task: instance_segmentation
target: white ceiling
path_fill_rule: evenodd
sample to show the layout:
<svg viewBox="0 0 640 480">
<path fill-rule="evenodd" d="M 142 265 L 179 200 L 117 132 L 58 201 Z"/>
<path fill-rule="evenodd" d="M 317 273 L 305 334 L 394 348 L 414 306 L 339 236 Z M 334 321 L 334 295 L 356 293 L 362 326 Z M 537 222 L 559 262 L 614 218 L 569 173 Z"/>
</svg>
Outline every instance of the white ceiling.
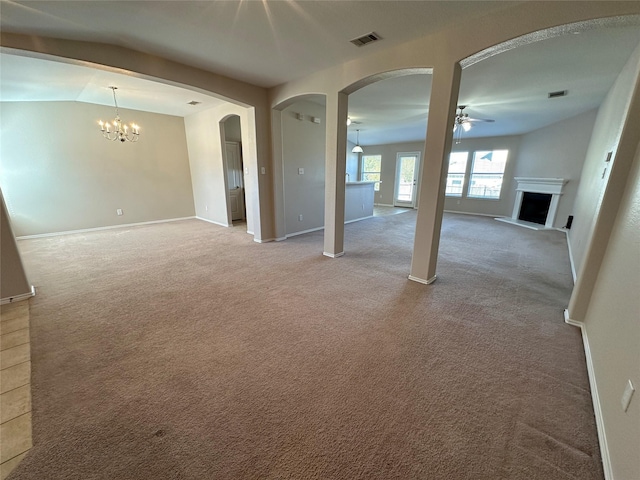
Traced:
<svg viewBox="0 0 640 480">
<path fill-rule="evenodd" d="M 477 63 L 463 70 L 458 104 L 468 106 L 465 111 L 472 117 L 494 119 L 495 123 L 475 123 L 471 131 L 464 135 L 468 138 L 522 134 L 583 113 L 599 106 L 633 51 L 640 43 L 640 27 L 612 27 L 555 37 L 510 50 Z M 362 125 L 351 125 L 349 138 L 355 142 L 355 130 L 360 129 L 360 144 L 367 145 L 417 141 L 425 139 L 431 75 L 415 75 L 380 81 L 349 95 L 349 114 L 353 120 L 362 120 Z M 548 92 L 568 90 L 567 97 L 548 99 Z"/>
<path fill-rule="evenodd" d="M 442 2 L 358 1 L 216 1 L 202 2 L 180 1 L 96 1 L 16 2 L 1 0 L 1 31 L 110 43 L 147 52 L 264 86 L 270 86 L 297 78 L 338 63 L 404 42 L 448 25 L 462 17 L 475 17 L 510 5 L 515 2 L 450 1 Z M 476 117 L 496 119 L 494 124 L 476 124 L 468 136 L 493 136 L 525 133 L 597 107 L 640 40 L 640 28 L 636 26 L 600 29 L 549 39 L 508 51 L 464 69 L 459 103 L 469 105 L 467 112 Z M 6 52 L 0 55 L 0 99 L 4 101 L 64 100 L 114 105 L 109 85 L 118 85 L 118 102 L 121 107 L 182 116 L 217 105 L 221 100 L 203 93 L 154 82 L 123 72 L 96 70 L 87 66 L 23 57 Z M 379 81 L 349 96 L 349 115 L 363 124 L 350 126 L 349 139 L 355 142 L 356 128 L 361 128 L 360 141 L 364 145 L 424 140 L 431 78 L 424 74 Z M 371 31 L 379 33 L 384 40 L 361 49 L 352 45 L 347 40 Z M 568 89 L 569 96 L 551 100 L 546 98 L 549 91 Z M 192 99 L 203 103 L 195 107 L 187 105 Z"/>
<path fill-rule="evenodd" d="M 97 69 L 86 66 L 3 53 L 0 53 L 0 101 L 73 101 L 114 106 L 113 94 L 109 86 L 117 86 L 116 93 L 119 107 L 177 116 L 184 116 L 222 104 L 224 101 L 206 94 L 129 75 Z M 187 105 L 191 101 L 202 102 L 197 106 Z"/>
<path fill-rule="evenodd" d="M 1 0 L 1 31 L 113 44 L 138 50 L 266 87 L 271 87 L 377 50 L 387 48 L 424 35 L 455 23 L 458 19 L 486 15 L 493 10 L 506 8 L 517 1 L 362 1 L 358 0 L 320 1 L 233 0 L 227 1 L 68 1 L 18 1 Z M 348 41 L 372 31 L 378 33 L 385 40 L 365 48 L 355 47 Z"/>
</svg>

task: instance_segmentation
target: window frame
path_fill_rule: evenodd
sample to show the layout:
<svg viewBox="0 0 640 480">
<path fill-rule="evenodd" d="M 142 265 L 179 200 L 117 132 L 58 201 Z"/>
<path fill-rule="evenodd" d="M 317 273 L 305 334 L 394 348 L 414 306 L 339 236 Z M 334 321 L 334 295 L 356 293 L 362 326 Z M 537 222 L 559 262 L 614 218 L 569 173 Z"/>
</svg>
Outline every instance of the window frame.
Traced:
<svg viewBox="0 0 640 480">
<path fill-rule="evenodd" d="M 360 157 L 360 175 L 361 181 L 374 181 L 374 191 L 379 192 L 380 190 L 381 179 L 382 165 L 382 154 L 362 154 Z M 379 171 L 369 171 L 365 170 L 365 157 L 377 157 L 379 162 Z M 368 174 L 378 174 L 379 180 L 366 180 L 364 176 Z"/>
<path fill-rule="evenodd" d="M 482 150 L 474 150 L 468 170 L 468 182 L 466 190 L 466 198 L 476 200 L 500 200 L 502 195 L 502 188 L 504 183 L 504 179 L 506 171 L 509 153 L 509 149 L 484 149 Z M 478 155 L 483 153 L 483 157 L 490 153 L 493 155 L 498 152 L 505 152 L 504 165 L 501 172 L 480 172 L 474 173 L 475 163 L 477 159 L 482 160 L 483 158 Z M 473 186 L 474 175 L 480 178 L 490 176 L 500 176 L 500 184 L 499 184 L 497 196 L 477 195 L 470 194 Z"/>
<path fill-rule="evenodd" d="M 452 151 L 449 156 L 449 160 L 447 174 L 447 179 L 445 187 L 445 196 L 451 198 L 463 198 L 465 191 L 465 186 L 467 177 L 467 173 L 469 161 L 469 154 L 472 152 L 466 151 Z M 461 173 L 450 173 L 449 169 L 451 168 L 452 156 L 458 154 L 463 154 L 464 152 L 465 156 L 464 171 Z M 452 175 L 462 175 L 462 182 L 460 186 L 460 193 L 458 194 L 447 192 L 449 185 L 449 180 Z"/>
<path fill-rule="evenodd" d="M 506 173 L 508 168 L 510 150 L 507 148 L 493 148 L 489 147 L 485 148 L 450 151 L 449 160 L 446 168 L 450 168 L 451 156 L 454 154 L 466 153 L 467 155 L 465 166 L 465 171 L 462 181 L 462 193 L 459 195 L 448 193 L 446 192 L 451 175 L 461 175 L 460 173 L 451 174 L 447 170 L 447 183 L 445 184 L 445 198 L 451 199 L 488 200 L 501 200 L 502 196 Z M 474 163 L 476 156 L 479 152 L 485 155 L 489 153 L 505 152 L 504 168 L 501 173 L 486 173 L 488 172 L 473 173 Z M 473 175 L 479 176 L 486 175 L 501 175 L 501 178 L 498 196 L 488 196 L 474 195 L 470 194 L 472 186 Z"/>
</svg>

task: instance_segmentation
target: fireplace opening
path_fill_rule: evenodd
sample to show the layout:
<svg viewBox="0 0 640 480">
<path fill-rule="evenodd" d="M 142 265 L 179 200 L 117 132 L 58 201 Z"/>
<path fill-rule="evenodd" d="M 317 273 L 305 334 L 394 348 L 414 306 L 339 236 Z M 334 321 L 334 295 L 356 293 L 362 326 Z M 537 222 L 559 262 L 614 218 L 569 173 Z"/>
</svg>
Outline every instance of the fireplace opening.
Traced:
<svg viewBox="0 0 640 480">
<path fill-rule="evenodd" d="M 547 217 L 552 198 L 551 194 L 524 192 L 518 219 L 530 222 L 545 225 Z"/>
</svg>

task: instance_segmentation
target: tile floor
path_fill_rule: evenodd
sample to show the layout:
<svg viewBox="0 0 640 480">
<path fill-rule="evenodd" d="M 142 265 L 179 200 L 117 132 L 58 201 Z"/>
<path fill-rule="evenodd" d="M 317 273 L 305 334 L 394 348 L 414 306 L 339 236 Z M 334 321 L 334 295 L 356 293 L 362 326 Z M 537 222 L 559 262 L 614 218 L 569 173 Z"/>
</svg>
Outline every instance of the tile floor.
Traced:
<svg viewBox="0 0 640 480">
<path fill-rule="evenodd" d="M 30 353 L 29 318 L 29 304 L 27 299 L 23 301 L 0 306 L 0 480 L 4 480 L 26 454 L 32 445 L 30 375 L 31 370 Z"/>
</svg>

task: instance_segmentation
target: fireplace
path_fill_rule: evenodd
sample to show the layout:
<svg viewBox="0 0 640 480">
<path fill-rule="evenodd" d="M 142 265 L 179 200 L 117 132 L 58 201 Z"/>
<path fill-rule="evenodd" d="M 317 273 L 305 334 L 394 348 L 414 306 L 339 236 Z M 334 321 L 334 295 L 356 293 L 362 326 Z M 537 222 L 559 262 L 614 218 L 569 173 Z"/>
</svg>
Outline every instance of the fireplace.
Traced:
<svg viewBox="0 0 640 480">
<path fill-rule="evenodd" d="M 524 191 L 519 214 L 518 219 L 521 220 L 539 224 L 545 225 L 550 206 L 552 199 L 552 195 L 544 193 L 525 192 Z"/>
<path fill-rule="evenodd" d="M 515 177 L 517 184 L 516 193 L 516 197 L 511 218 L 502 218 L 498 220 L 538 230 L 547 228 L 549 229 L 553 228 L 559 203 L 564 186 L 569 181 L 561 178 L 545 178 Z"/>
</svg>

